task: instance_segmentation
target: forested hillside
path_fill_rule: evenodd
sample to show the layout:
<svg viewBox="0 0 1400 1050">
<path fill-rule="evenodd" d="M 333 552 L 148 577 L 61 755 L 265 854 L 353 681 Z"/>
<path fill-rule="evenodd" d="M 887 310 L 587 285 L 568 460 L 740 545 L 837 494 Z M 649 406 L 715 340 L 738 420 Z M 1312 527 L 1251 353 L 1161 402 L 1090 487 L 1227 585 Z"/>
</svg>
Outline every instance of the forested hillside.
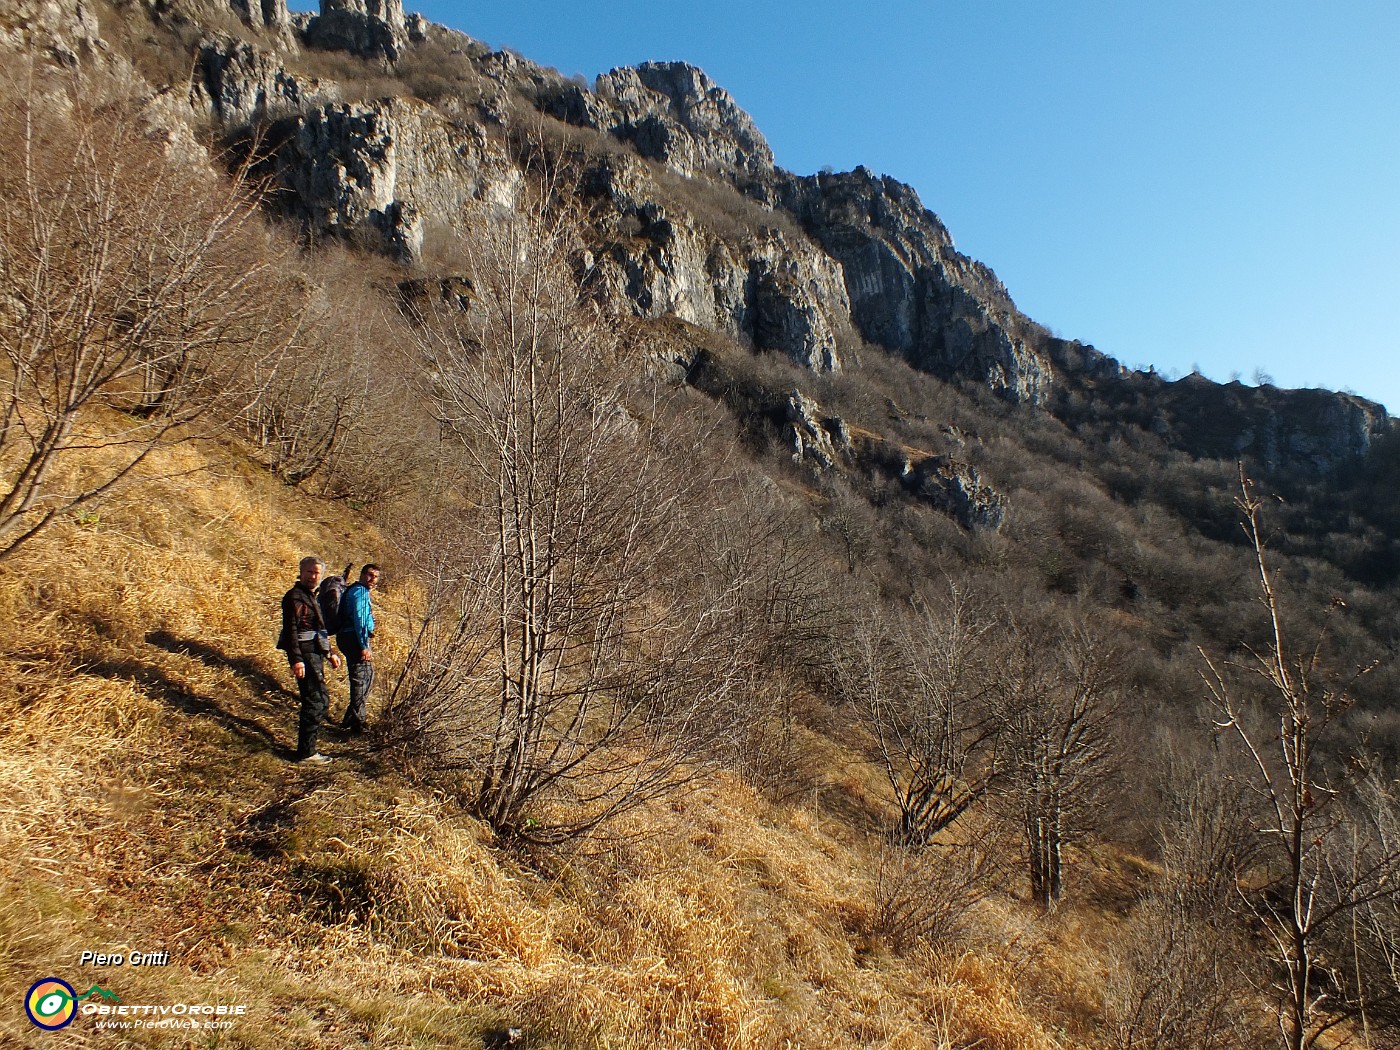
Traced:
<svg viewBox="0 0 1400 1050">
<path fill-rule="evenodd" d="M 314 16 L 237 0 L 9 1 L 0 6 L 0 393 L 0 991 L 0 1038 L 16 1045 L 1127 1048 L 1400 1047 L 1400 763 L 1397 434 L 1383 408 L 1354 395 L 1139 373 L 1022 315 L 990 269 L 964 255 L 910 187 L 865 169 L 803 177 L 777 168 L 759 129 L 704 72 L 677 62 L 614 70 L 585 85 L 375 0 L 326 2 Z M 382 567 L 370 733 L 324 732 L 328 766 L 296 762 L 297 687 L 276 642 L 280 601 L 304 556 Z M 343 671 L 332 677 L 332 715 L 346 703 Z M 197 1018 L 176 1003 L 228 1007 Z"/>
</svg>

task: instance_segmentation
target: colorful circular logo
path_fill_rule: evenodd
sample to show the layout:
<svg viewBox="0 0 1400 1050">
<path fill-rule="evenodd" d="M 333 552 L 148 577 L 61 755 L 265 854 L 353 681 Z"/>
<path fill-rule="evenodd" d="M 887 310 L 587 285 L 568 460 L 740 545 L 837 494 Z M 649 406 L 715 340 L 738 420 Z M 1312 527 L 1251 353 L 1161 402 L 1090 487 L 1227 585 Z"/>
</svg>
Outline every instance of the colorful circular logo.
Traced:
<svg viewBox="0 0 1400 1050">
<path fill-rule="evenodd" d="M 30 989 L 26 997 L 26 1011 L 32 1023 L 45 1030 L 56 1030 L 64 1028 L 72 1022 L 76 1014 L 76 994 L 71 985 L 60 979 L 51 977 L 36 982 Z"/>
</svg>

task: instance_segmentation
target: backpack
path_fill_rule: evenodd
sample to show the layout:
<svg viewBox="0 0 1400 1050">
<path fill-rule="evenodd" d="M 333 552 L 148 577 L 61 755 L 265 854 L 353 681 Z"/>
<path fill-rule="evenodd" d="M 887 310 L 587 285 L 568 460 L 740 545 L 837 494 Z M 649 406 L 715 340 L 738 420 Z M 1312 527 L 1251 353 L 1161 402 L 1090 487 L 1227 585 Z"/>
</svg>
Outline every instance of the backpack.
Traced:
<svg viewBox="0 0 1400 1050">
<path fill-rule="evenodd" d="M 324 624 L 328 632 L 335 632 L 339 625 L 339 611 L 341 599 L 347 586 L 344 575 L 330 576 L 320 584 L 317 593 L 317 599 L 321 609 Z"/>
</svg>

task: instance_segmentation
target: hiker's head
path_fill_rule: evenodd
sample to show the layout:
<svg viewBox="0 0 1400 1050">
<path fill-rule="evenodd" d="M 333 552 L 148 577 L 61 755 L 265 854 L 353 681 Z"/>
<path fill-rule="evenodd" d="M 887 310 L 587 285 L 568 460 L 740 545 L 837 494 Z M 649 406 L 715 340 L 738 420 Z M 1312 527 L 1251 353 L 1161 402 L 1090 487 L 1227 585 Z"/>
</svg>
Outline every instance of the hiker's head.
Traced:
<svg viewBox="0 0 1400 1050">
<path fill-rule="evenodd" d="M 366 588 L 371 588 L 377 584 L 382 574 L 380 567 L 375 564 L 371 563 L 366 565 L 361 569 L 360 578 L 360 582 L 366 586 Z"/>
<path fill-rule="evenodd" d="M 322 569 L 322 562 L 314 556 L 306 556 L 299 562 L 299 582 L 309 588 L 314 588 L 319 580 Z"/>
</svg>

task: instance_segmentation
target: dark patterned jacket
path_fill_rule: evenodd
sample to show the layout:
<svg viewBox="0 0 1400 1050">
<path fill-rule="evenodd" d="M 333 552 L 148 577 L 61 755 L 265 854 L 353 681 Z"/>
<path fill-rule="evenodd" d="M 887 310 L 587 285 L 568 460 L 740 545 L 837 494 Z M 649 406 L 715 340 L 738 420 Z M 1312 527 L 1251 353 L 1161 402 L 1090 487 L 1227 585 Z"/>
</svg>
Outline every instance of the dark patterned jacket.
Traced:
<svg viewBox="0 0 1400 1050">
<path fill-rule="evenodd" d="M 284 596 L 281 603 L 282 615 L 282 627 L 276 647 L 286 652 L 291 666 L 304 661 L 307 655 L 327 655 L 330 651 L 329 637 L 318 602 L 313 592 L 298 581 Z"/>
</svg>

